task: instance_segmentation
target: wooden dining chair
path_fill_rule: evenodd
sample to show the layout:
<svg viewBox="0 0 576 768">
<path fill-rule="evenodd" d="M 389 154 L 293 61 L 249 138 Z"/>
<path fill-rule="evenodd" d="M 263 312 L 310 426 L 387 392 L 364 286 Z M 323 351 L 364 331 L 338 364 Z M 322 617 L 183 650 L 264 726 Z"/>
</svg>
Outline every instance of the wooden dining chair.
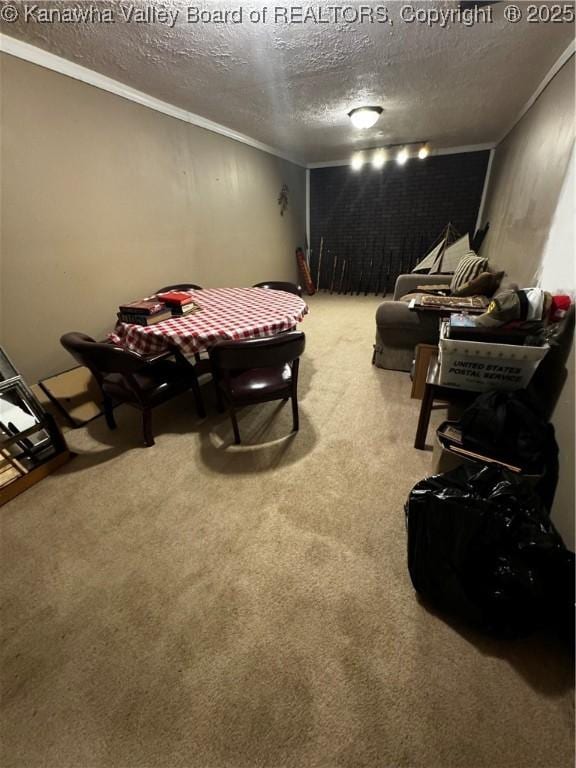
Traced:
<svg viewBox="0 0 576 768">
<path fill-rule="evenodd" d="M 275 281 L 266 281 L 255 284 L 253 287 L 258 287 L 260 288 L 277 290 L 291 293 L 300 297 L 302 296 L 302 290 L 301 286 L 291 282 Z"/>
<path fill-rule="evenodd" d="M 301 332 L 290 332 L 276 336 L 246 340 L 217 342 L 209 351 L 218 405 L 222 411 L 226 403 L 231 418 L 236 445 L 241 442 L 236 413 L 236 407 L 277 400 L 292 400 L 293 430 L 299 430 L 299 419 L 297 393 L 299 359 L 305 349 L 305 335 Z"/>
<path fill-rule="evenodd" d="M 77 332 L 63 334 L 60 340 L 63 347 L 81 364 L 91 371 L 101 390 L 103 408 L 107 424 L 110 429 L 116 428 L 113 410 L 115 404 L 125 403 L 139 409 L 142 413 L 142 423 L 144 442 L 146 446 L 154 445 L 151 416 L 153 408 L 192 388 L 199 418 L 206 415 L 197 376 L 202 371 L 188 362 L 177 347 L 162 353 L 146 357 L 112 344 L 97 342 L 88 335 Z M 208 369 L 209 361 L 203 361 Z"/>
<path fill-rule="evenodd" d="M 155 295 L 171 291 L 181 291 L 202 290 L 202 287 L 198 285 L 190 283 L 178 283 L 180 284 L 175 284 L 164 287 L 155 291 Z"/>
</svg>

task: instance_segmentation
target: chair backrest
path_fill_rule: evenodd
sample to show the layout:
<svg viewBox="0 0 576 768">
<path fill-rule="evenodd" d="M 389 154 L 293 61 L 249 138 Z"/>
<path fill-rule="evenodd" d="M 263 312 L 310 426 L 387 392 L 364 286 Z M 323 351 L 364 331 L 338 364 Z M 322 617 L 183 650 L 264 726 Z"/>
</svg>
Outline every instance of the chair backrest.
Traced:
<svg viewBox="0 0 576 768">
<path fill-rule="evenodd" d="M 254 285 L 253 287 L 258 287 L 260 288 L 277 290 L 287 292 L 302 297 L 302 290 L 301 286 L 290 282 L 276 281 L 265 281 Z"/>
<path fill-rule="evenodd" d="M 60 340 L 61 344 L 74 358 L 78 362 L 88 368 L 100 383 L 104 375 L 108 373 L 118 373 L 126 375 L 138 372 L 146 365 L 145 361 L 137 354 L 111 344 L 97 342 L 88 335 L 78 332 L 70 332 L 63 335 Z"/>
<path fill-rule="evenodd" d="M 301 332 L 290 332 L 270 337 L 232 341 L 224 341 L 216 343 L 209 351 L 211 361 L 214 369 L 219 370 L 227 370 L 274 367 L 299 359 L 305 348 L 305 334 Z"/>
<path fill-rule="evenodd" d="M 178 283 L 180 284 L 169 285 L 159 289 L 154 292 L 157 294 L 172 291 L 181 291 L 202 290 L 202 287 L 198 285 L 190 283 Z"/>
</svg>

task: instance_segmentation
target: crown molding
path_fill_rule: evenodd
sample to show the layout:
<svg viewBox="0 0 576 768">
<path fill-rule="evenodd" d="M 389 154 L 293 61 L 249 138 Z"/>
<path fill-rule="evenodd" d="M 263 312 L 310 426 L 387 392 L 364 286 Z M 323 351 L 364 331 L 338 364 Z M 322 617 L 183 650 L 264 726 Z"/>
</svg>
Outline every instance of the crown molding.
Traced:
<svg viewBox="0 0 576 768">
<path fill-rule="evenodd" d="M 0 33 L 0 51 L 21 59 L 80 81 L 176 119 L 244 144 L 302 167 L 306 167 L 305 162 L 237 131 L 144 93 L 123 83 L 20 40 Z"/>
<path fill-rule="evenodd" d="M 493 142 L 481 144 L 431 149 L 429 157 L 447 155 L 493 150 L 497 144 Z M 344 159 L 310 163 L 307 166 L 308 169 L 313 169 L 329 167 L 347 166 L 350 165 L 350 156 L 348 159 Z M 354 150 L 353 155 L 357 152 L 368 152 L 377 150 L 379 146 L 367 149 L 362 149 Z M 402 146 L 400 144 L 394 146 Z M 385 144 L 382 148 L 386 148 Z"/>
<path fill-rule="evenodd" d="M 575 53 L 576 49 L 576 41 L 573 39 L 564 51 L 555 62 L 536 89 L 531 97 L 520 111 L 514 120 L 503 134 L 497 143 L 500 144 L 509 134 L 534 104 L 545 89 L 556 75 Z"/>
</svg>

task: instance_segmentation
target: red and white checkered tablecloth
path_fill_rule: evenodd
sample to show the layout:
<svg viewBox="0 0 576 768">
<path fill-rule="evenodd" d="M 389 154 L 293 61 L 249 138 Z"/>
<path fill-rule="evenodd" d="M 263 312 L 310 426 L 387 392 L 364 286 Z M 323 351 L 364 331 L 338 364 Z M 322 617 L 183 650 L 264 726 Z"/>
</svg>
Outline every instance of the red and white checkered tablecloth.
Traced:
<svg viewBox="0 0 576 768">
<path fill-rule="evenodd" d="M 236 340 L 268 336 L 292 329 L 308 312 L 308 306 L 300 297 L 286 292 L 259 288 L 224 288 L 190 291 L 194 301 L 201 309 L 183 317 L 174 317 L 151 326 L 144 326 L 122 323 L 118 323 L 114 332 L 107 335 L 110 340 L 140 354 L 149 355 L 164 351 L 168 345 L 177 345 L 186 355 L 204 351 L 219 340 Z"/>
</svg>

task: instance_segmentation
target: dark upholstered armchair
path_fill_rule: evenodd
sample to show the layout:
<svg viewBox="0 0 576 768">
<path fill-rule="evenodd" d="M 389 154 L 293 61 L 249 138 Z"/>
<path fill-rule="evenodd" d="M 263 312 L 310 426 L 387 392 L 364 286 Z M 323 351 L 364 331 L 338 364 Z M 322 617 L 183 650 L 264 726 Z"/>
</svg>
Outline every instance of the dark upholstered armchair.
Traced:
<svg viewBox="0 0 576 768">
<path fill-rule="evenodd" d="M 301 297 L 302 295 L 302 291 L 301 286 L 294 283 L 281 281 L 266 281 L 255 284 L 253 287 L 257 287 L 266 289 L 270 289 L 288 292 Z"/>
<path fill-rule="evenodd" d="M 219 408 L 223 409 L 223 399 L 227 405 L 231 419 L 236 445 L 241 443 L 236 413 L 236 407 L 276 400 L 292 400 L 293 430 L 299 430 L 297 390 L 299 366 L 299 359 L 305 349 L 305 335 L 301 332 L 290 332 L 281 335 L 259 339 L 217 342 L 209 351 Z"/>
<path fill-rule="evenodd" d="M 202 287 L 198 285 L 190 283 L 180 283 L 166 286 L 155 291 L 155 294 L 164 293 L 171 291 L 181 291 L 202 290 Z"/>
<path fill-rule="evenodd" d="M 114 403 L 126 403 L 141 410 L 144 442 L 148 447 L 154 444 L 151 419 L 152 409 L 184 391 L 193 389 L 198 415 L 204 417 L 205 411 L 196 374 L 206 372 L 190 364 L 177 348 L 147 358 L 113 344 L 97 342 L 88 335 L 77 332 L 71 332 L 61 336 L 61 345 L 79 362 L 92 372 L 101 390 L 105 417 L 110 430 L 116 427 L 113 411 Z M 204 365 L 209 371 L 209 362 L 204 360 Z"/>
</svg>

